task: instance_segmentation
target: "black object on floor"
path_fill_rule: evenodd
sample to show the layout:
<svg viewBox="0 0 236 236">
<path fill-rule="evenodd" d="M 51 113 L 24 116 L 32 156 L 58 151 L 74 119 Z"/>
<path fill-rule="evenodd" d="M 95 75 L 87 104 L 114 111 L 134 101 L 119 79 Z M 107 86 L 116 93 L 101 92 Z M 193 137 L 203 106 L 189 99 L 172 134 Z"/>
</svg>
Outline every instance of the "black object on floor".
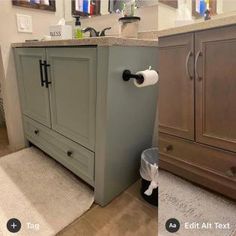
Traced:
<svg viewBox="0 0 236 236">
<path fill-rule="evenodd" d="M 157 206 L 158 206 L 158 186 L 157 188 L 153 190 L 152 194 L 149 196 L 148 196 L 145 194 L 144 193 L 148 188 L 151 182 L 144 179 L 142 179 L 141 184 L 141 194 L 145 201 L 146 201 L 152 205 Z"/>
</svg>

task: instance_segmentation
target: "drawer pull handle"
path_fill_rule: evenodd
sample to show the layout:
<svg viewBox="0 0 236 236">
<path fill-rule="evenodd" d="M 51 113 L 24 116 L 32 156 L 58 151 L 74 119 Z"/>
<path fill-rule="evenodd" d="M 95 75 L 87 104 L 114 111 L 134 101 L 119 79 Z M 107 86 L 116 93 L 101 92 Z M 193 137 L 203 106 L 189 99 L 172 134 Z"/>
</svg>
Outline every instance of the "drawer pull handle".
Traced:
<svg viewBox="0 0 236 236">
<path fill-rule="evenodd" d="M 68 157 L 72 157 L 73 152 L 71 151 L 67 151 L 67 155 Z"/>
<path fill-rule="evenodd" d="M 39 130 L 37 129 L 35 130 L 34 131 L 35 135 L 38 135 L 39 134 Z"/>
<path fill-rule="evenodd" d="M 225 172 L 226 176 L 231 177 L 236 177 L 236 167 L 231 167 L 230 169 Z"/>
<path fill-rule="evenodd" d="M 189 64 L 190 58 L 191 57 L 193 56 L 193 52 L 191 51 L 190 51 L 187 56 L 186 61 L 186 66 L 185 64 L 186 68 L 186 75 L 191 81 L 193 78 L 193 77 L 190 72 L 189 68 Z"/>
<path fill-rule="evenodd" d="M 165 152 L 168 152 L 173 150 L 173 146 L 171 145 L 167 145 L 164 149 Z"/>
</svg>

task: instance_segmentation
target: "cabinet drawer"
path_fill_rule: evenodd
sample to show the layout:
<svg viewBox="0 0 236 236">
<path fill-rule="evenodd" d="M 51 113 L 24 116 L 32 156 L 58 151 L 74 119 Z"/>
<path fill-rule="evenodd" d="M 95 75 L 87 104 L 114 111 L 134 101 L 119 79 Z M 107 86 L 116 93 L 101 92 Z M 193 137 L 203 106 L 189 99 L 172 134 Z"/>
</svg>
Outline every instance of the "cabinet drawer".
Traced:
<svg viewBox="0 0 236 236">
<path fill-rule="evenodd" d="M 234 178 L 232 175 L 236 168 L 236 154 L 218 149 L 212 148 L 211 147 L 188 141 L 169 136 L 161 133 L 159 144 L 160 152 L 164 155 L 171 156 L 182 161 L 189 163 L 196 166 L 204 169 L 208 169 L 208 170 L 224 177 L 230 178 L 232 180 L 236 181 L 236 172 Z"/>
<path fill-rule="evenodd" d="M 189 141 L 172 136 L 161 133 L 159 139 L 160 167 L 184 178 L 210 189 L 225 195 L 233 199 L 236 199 L 236 154 L 231 152 L 224 151 L 219 149 Z"/>
<path fill-rule="evenodd" d="M 94 153 L 90 151 L 78 144 L 72 141 L 40 124 L 36 122 L 25 116 L 24 119 L 24 126 L 26 138 L 31 142 L 47 153 L 86 182 L 93 186 L 94 186 Z"/>
</svg>

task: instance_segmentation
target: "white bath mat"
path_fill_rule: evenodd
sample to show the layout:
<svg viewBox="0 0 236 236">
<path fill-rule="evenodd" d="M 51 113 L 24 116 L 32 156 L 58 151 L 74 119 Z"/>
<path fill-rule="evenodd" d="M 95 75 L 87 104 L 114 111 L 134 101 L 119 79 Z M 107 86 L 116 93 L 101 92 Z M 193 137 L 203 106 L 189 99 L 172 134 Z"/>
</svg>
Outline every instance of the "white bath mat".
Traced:
<svg viewBox="0 0 236 236">
<path fill-rule="evenodd" d="M 236 236 L 236 203 L 218 195 L 216 195 L 192 184 L 165 171 L 160 171 L 159 176 L 159 215 L 158 213 L 159 223 L 158 227 L 159 231 L 159 236 L 169 236 L 173 235 L 184 236 Z M 170 233 L 166 231 L 165 226 L 166 221 L 171 218 L 176 218 L 180 223 L 180 229 L 175 233 Z M 215 223 L 221 223 L 226 225 L 226 229 L 217 229 Z M 193 229 L 185 229 L 185 222 L 194 223 L 192 225 Z M 204 225 L 203 223 L 209 223 L 208 225 Z M 227 229 L 228 224 L 231 229 Z M 189 223 L 186 227 L 190 227 Z"/>
<path fill-rule="evenodd" d="M 28 148 L 21 151 L 0 158 L 0 236 L 14 235 L 7 230 L 6 225 L 7 221 L 12 218 L 16 218 L 20 220 L 21 224 L 21 230 L 15 235 L 24 236 L 32 235 L 41 236 L 45 236 L 54 235 L 81 215 L 90 208 L 94 200 L 94 195 L 92 190 L 86 185 L 80 181 L 71 173 L 49 157 L 44 154 L 39 150 L 35 148 Z M 39 231 L 37 229 L 39 225 Z"/>
</svg>

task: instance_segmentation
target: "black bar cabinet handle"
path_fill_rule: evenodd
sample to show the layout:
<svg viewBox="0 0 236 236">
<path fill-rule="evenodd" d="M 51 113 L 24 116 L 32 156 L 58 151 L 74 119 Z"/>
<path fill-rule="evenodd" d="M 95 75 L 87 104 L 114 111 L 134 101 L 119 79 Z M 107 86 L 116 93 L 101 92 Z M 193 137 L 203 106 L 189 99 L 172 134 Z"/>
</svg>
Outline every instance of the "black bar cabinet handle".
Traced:
<svg viewBox="0 0 236 236">
<path fill-rule="evenodd" d="M 48 64 L 47 63 L 45 59 L 44 61 L 44 66 L 45 80 L 46 88 L 48 88 L 48 85 L 52 83 L 48 81 L 48 72 L 47 67 L 51 66 Z"/>
<path fill-rule="evenodd" d="M 41 59 L 40 61 L 39 59 L 40 72 L 41 86 L 44 87 L 44 82 L 45 82 L 43 78 L 43 68 L 41 68 L 45 65 L 44 64 Z"/>
</svg>

